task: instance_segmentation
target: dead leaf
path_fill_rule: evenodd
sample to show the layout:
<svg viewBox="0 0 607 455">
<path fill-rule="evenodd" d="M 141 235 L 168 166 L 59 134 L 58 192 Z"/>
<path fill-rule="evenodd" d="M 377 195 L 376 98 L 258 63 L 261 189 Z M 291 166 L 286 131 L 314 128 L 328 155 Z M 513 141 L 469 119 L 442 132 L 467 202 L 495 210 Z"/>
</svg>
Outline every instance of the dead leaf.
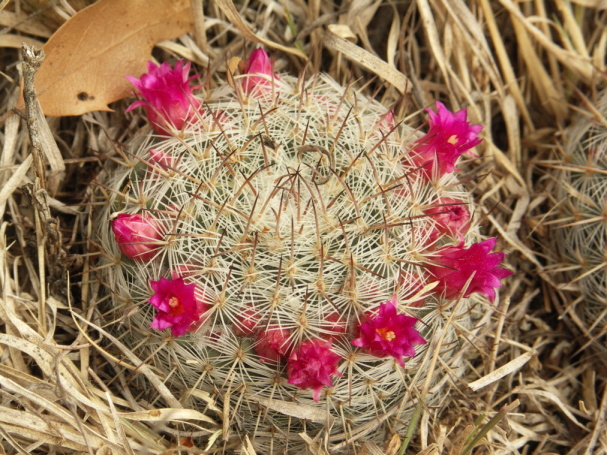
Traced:
<svg viewBox="0 0 607 455">
<path fill-rule="evenodd" d="M 139 76 L 146 71 L 146 63 L 155 44 L 161 41 L 175 38 L 191 30 L 193 26 L 193 17 L 189 0 L 102 0 L 80 11 L 56 31 L 43 48 L 46 55 L 45 59 L 36 76 L 35 85 L 39 100 L 45 115 L 52 116 L 78 115 L 97 110 L 109 111 L 108 104 L 131 95 L 133 91 L 132 85 L 125 79 L 126 75 Z M 24 105 L 20 101 L 18 109 Z"/>
</svg>

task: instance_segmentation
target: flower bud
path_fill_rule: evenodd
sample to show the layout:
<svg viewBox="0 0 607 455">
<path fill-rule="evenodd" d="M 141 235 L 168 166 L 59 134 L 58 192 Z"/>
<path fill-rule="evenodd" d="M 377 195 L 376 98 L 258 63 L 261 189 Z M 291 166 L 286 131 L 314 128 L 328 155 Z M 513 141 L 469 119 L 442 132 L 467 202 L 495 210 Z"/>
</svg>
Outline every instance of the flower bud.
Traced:
<svg viewBox="0 0 607 455">
<path fill-rule="evenodd" d="M 256 339 L 255 350 L 262 362 L 277 363 L 289 353 L 290 347 L 289 338 L 291 334 L 289 330 L 285 329 L 275 328 L 261 331 Z"/>
<path fill-rule="evenodd" d="M 117 243 L 123 255 L 130 259 L 141 261 L 148 261 L 154 258 L 160 247 L 163 236 L 159 225 L 155 219 L 149 215 L 127 214 L 121 213 L 114 219 L 110 223 Z"/>
<path fill-rule="evenodd" d="M 262 90 L 262 94 L 264 89 L 271 89 L 271 85 L 277 77 L 273 70 L 273 65 L 266 51 L 262 49 L 256 49 L 251 54 L 246 64 L 246 67 L 242 81 L 242 87 L 245 93 L 250 94 L 257 88 L 257 90 Z"/>
</svg>

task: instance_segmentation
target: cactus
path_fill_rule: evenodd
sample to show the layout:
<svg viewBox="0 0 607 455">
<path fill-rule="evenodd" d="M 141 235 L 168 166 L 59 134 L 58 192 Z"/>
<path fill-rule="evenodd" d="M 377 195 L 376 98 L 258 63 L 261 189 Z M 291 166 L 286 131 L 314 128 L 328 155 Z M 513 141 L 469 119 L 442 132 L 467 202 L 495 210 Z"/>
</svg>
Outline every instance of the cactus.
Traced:
<svg viewBox="0 0 607 455">
<path fill-rule="evenodd" d="M 578 118 L 565 132 L 563 151 L 564 159 L 550 166 L 558 169 L 555 180 L 558 206 L 561 215 L 554 233 L 557 255 L 555 268 L 562 272 L 560 283 L 566 290 L 574 291 L 574 297 L 562 309 L 580 328 L 596 348 L 607 354 L 604 343 L 596 340 L 605 334 L 607 327 L 607 91 L 603 91 L 598 97 L 591 114 Z M 607 357 L 602 357 L 607 363 Z"/>
<path fill-rule="evenodd" d="M 303 431 L 330 450 L 351 452 L 359 440 L 383 440 L 406 427 L 427 375 L 432 373 L 426 404 L 437 400 L 449 367 L 452 375 L 462 374 L 459 334 L 474 330 L 480 302 L 492 301 L 501 279 L 511 273 L 499 266 L 505 255 L 491 252 L 496 239 L 482 240 L 470 214 L 471 198 L 452 171 L 457 158 L 477 144 L 480 126 L 467 124 L 465 109 L 453 115 L 441 103 L 431 112 L 431 130 L 426 136 L 399 122 L 380 104 L 320 73 L 308 79 L 274 74 L 264 51 L 257 51 L 230 84 L 201 92 L 184 115 L 187 120 L 174 119 L 149 100 L 135 103 L 154 111 L 152 124 L 161 137 L 145 131 L 123 165 L 111 170 L 102 185 L 109 201 L 97 220 L 104 259 L 100 279 L 110 289 L 111 303 L 104 316 L 128 345 L 186 399 L 195 400 L 194 389 L 203 389 L 222 401 L 233 431 L 248 435 L 260 453 L 300 452 Z M 430 371 L 430 343 L 441 340 L 438 370 Z M 178 85 L 191 81 L 180 64 Z M 183 87 L 173 93 L 192 99 L 191 91 Z M 131 79 L 145 98 L 143 79 Z"/>
</svg>

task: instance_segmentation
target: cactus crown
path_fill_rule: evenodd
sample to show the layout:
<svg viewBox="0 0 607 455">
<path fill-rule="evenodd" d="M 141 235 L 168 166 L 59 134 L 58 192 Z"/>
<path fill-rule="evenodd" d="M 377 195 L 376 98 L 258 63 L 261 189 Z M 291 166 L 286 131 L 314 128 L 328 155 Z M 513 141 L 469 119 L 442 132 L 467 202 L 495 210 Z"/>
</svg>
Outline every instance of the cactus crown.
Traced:
<svg viewBox="0 0 607 455">
<path fill-rule="evenodd" d="M 405 124 L 397 124 L 382 105 L 320 73 L 310 79 L 256 74 L 256 84 L 246 83 L 246 75 L 205 95 L 195 119 L 186 122 L 179 133 L 162 139 L 149 134 L 133 152 L 130 165 L 113 171 L 107 182 L 111 199 L 99 222 L 102 247 L 114 265 L 103 269 L 102 279 L 111 287 L 112 306 L 105 319 L 119 323 L 122 338 L 176 387 L 202 388 L 231 403 L 229 419 L 265 450 L 296 447 L 302 431 L 320 435 L 326 447 L 345 448 L 360 439 L 384 438 L 377 427 L 393 432 L 403 426 L 413 409 L 416 392 L 426 376 L 426 341 L 442 336 L 441 361 L 457 371 L 458 332 L 470 330 L 474 322 L 473 304 L 480 298 L 465 291 L 475 278 L 466 276 L 453 297 L 448 274 L 428 273 L 429 267 L 458 269 L 457 261 L 441 266 L 442 248 L 462 248 L 478 235 L 470 226 L 469 197 L 452 172 L 441 173 L 427 142 Z M 126 257 L 108 223 L 109 212 L 150 217 L 161 236 L 132 237 L 146 257 Z M 415 153 L 416 144 L 424 144 L 422 162 Z M 445 380 L 439 371 L 431 384 L 436 385 Z"/>
</svg>

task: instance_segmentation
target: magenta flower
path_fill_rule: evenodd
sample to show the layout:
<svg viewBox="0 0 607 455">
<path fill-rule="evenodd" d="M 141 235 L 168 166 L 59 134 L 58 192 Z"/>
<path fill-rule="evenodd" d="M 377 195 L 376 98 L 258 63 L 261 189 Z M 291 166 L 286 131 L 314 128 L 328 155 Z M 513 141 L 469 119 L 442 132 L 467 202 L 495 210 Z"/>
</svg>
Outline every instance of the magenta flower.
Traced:
<svg viewBox="0 0 607 455">
<path fill-rule="evenodd" d="M 462 202 L 452 198 L 440 198 L 434 206 L 424 210 L 425 214 L 430 215 L 435 222 L 435 225 L 430 240 L 435 241 L 444 234 L 452 237 L 456 237 L 463 241 L 463 235 L 468 230 L 470 222 L 470 212 Z"/>
<path fill-rule="evenodd" d="M 416 356 L 414 346 L 426 344 L 426 340 L 413 328 L 419 319 L 402 314 L 397 314 L 397 308 L 396 295 L 390 300 L 380 304 L 378 315 L 368 317 L 367 321 L 359 325 L 359 337 L 351 341 L 352 345 L 362 348 L 367 353 L 382 358 L 388 356 L 393 356 L 400 366 L 404 367 L 403 357 L 412 357 Z"/>
<path fill-rule="evenodd" d="M 464 298 L 476 292 L 483 294 L 493 303 L 496 295 L 495 288 L 501 288 L 500 280 L 512 274 L 512 272 L 499 266 L 506 255 L 498 252 L 490 253 L 496 243 L 496 238 L 491 238 L 481 242 L 473 244 L 468 248 L 463 248 L 463 241 L 459 246 L 443 248 L 437 251 L 434 258 L 435 264 L 428 264 L 427 269 L 439 283 L 434 291 L 441 294 L 448 299 L 457 297 L 463 293 Z M 463 289 L 471 276 L 472 279 L 466 290 Z"/>
<path fill-rule="evenodd" d="M 126 214 L 122 213 L 110 222 L 116 241 L 123 255 L 130 259 L 141 261 L 148 261 L 153 259 L 161 245 L 163 236 L 161 228 L 156 219 L 149 215 Z"/>
<path fill-rule="evenodd" d="M 273 71 L 273 65 L 267 53 L 262 49 L 256 49 L 251 54 L 246 64 L 244 74 L 242 81 L 242 87 L 245 93 L 249 94 L 254 91 L 257 87 L 266 88 L 270 87 L 273 82 L 273 80 L 278 78 L 276 74 Z"/>
<path fill-rule="evenodd" d="M 467 120 L 467 110 L 463 109 L 453 114 L 440 102 L 436 101 L 437 112 L 428 109 L 430 131 L 423 137 L 417 141 L 414 147 L 412 158 L 414 164 L 422 168 L 428 178 L 440 177 L 455 170 L 455 164 L 459 157 L 480 143 L 481 139 L 477 137 L 483 127 L 479 125 L 471 125 Z"/>
<path fill-rule="evenodd" d="M 276 363 L 278 362 L 288 355 L 290 348 L 289 338 L 291 334 L 289 329 L 273 328 L 260 332 L 256 339 L 256 343 L 254 347 L 257 354 L 260 358 L 260 362 L 267 362 Z"/>
<path fill-rule="evenodd" d="M 173 336 L 178 337 L 184 335 L 188 330 L 192 324 L 196 325 L 202 315 L 208 308 L 204 302 L 199 302 L 196 297 L 196 284 L 186 284 L 182 278 L 172 279 L 172 280 L 161 278 L 160 281 L 150 281 L 150 285 L 155 293 L 150 297 L 149 301 L 158 311 L 153 320 L 150 328 L 154 329 L 163 330 L 170 328 Z"/>
<path fill-rule="evenodd" d="M 169 135 L 172 129 L 181 130 L 185 122 L 195 120 L 200 107 L 200 101 L 194 97 L 192 91 L 199 87 L 191 87 L 190 82 L 199 75 L 188 77 L 191 63 L 187 62 L 184 66 L 183 60 L 178 60 L 173 70 L 167 62 L 159 66 L 149 61 L 147 65 L 148 72 L 141 75 L 140 79 L 130 76 L 126 77 L 134 86 L 144 99 L 133 103 L 125 110 L 128 112 L 140 106 L 144 107 L 148 119 L 157 134 Z"/>
<path fill-rule="evenodd" d="M 337 371 L 337 367 L 340 360 L 340 356 L 331 351 L 331 342 L 316 339 L 303 342 L 291 353 L 287 362 L 287 367 L 288 383 L 294 385 L 303 390 L 313 388 L 313 400 L 317 403 L 319 400 L 321 391 L 324 386 L 333 387 L 331 376 L 343 376 Z"/>
</svg>

